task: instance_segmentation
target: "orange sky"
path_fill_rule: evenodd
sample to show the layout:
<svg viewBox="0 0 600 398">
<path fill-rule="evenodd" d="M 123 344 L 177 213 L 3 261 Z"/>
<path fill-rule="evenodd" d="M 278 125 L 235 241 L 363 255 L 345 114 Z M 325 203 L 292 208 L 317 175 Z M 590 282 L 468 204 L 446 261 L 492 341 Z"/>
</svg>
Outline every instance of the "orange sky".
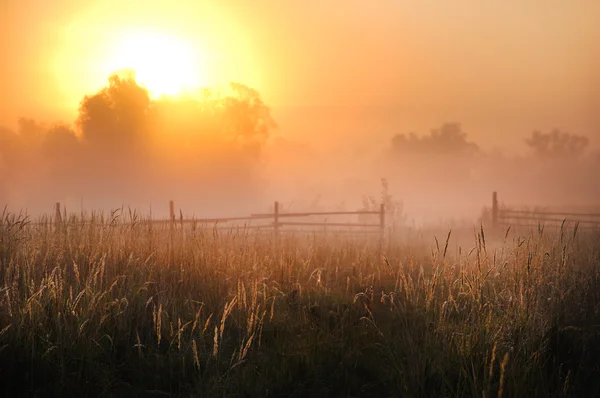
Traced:
<svg viewBox="0 0 600 398">
<path fill-rule="evenodd" d="M 496 145 L 502 132 L 520 138 L 536 128 L 562 127 L 574 133 L 589 135 L 597 147 L 600 140 L 600 121 L 596 110 L 600 110 L 600 2 L 596 0 L 553 1 L 513 0 L 477 2 L 464 0 L 444 1 L 276 1 L 125 1 L 24 0 L 16 2 L 4 1 L 0 7 L 0 88 L 0 124 L 14 125 L 18 116 L 25 115 L 48 121 L 58 119 L 73 120 L 81 96 L 98 90 L 107 80 L 102 66 L 118 44 L 123 31 L 149 31 L 180 37 L 191 44 L 200 54 L 201 81 L 213 84 L 234 80 L 256 88 L 275 110 L 298 106 L 382 106 L 395 116 L 389 119 L 400 131 L 415 130 L 423 133 L 444 121 L 458 120 L 479 140 L 487 138 Z M 281 129 L 309 135 L 284 124 Z M 284 121 L 293 125 L 294 115 Z M 305 129 L 314 130 L 317 126 L 308 124 Z"/>
</svg>

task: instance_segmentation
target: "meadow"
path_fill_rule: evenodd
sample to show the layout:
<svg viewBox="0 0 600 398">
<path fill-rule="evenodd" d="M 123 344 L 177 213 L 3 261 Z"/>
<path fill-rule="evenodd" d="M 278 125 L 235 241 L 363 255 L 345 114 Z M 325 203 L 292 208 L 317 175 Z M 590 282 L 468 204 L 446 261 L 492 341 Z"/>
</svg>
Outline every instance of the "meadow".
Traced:
<svg viewBox="0 0 600 398">
<path fill-rule="evenodd" d="M 74 217 L 56 229 L 50 219 L 33 220 L 4 212 L 0 225 L 0 394 L 7 396 L 246 396 L 279 397 L 331 396 L 482 397 L 600 397 L 600 232 L 573 229 L 489 231 L 479 227 L 464 231 L 409 231 L 387 236 L 384 241 L 307 233 L 267 233 L 239 228 L 218 231 L 209 227 L 150 224 L 135 215 L 89 216 L 85 223 Z"/>
</svg>

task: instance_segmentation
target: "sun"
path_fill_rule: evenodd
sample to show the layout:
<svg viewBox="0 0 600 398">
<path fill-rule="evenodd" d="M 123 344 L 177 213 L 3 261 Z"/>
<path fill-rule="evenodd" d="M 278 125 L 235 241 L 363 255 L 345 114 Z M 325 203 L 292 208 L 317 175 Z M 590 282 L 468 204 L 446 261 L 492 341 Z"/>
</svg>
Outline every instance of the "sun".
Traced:
<svg viewBox="0 0 600 398">
<path fill-rule="evenodd" d="M 164 95 L 173 96 L 187 90 L 192 90 L 205 85 L 206 83 L 198 50 L 181 38 L 164 34 L 152 32 L 137 32 L 125 34 L 116 46 L 114 53 L 111 57 L 110 67 L 113 71 L 127 69 L 135 72 L 137 82 L 148 89 L 152 97 L 159 97 Z"/>
</svg>

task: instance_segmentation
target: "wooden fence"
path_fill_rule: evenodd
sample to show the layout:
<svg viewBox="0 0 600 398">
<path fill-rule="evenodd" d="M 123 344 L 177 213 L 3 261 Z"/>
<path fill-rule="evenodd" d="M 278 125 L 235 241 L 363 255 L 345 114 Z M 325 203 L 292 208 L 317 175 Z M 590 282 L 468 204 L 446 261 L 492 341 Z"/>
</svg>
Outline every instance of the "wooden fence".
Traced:
<svg viewBox="0 0 600 398">
<path fill-rule="evenodd" d="M 378 211 L 365 210 L 353 211 L 311 212 L 301 212 L 293 213 L 281 212 L 279 202 L 274 201 L 273 213 L 266 213 L 252 214 L 246 217 L 189 218 L 184 218 L 181 212 L 176 216 L 174 201 L 169 201 L 169 219 L 152 219 L 144 221 L 154 224 L 168 224 L 173 227 L 179 224 L 209 225 L 213 228 L 220 229 L 230 229 L 238 227 L 245 229 L 256 229 L 271 230 L 277 233 L 282 232 L 295 231 L 307 227 L 316 232 L 357 233 L 361 234 L 370 233 L 378 233 L 383 237 L 385 229 L 385 207 L 382 203 Z M 370 215 L 378 217 L 378 223 L 354 222 L 341 222 L 315 221 L 314 218 L 322 217 L 341 216 L 353 216 Z M 66 216 L 66 212 L 60 203 L 56 203 L 54 221 L 58 228 Z M 299 218 L 313 218 L 308 221 L 287 221 L 291 219 Z M 259 221 L 264 222 L 258 225 L 253 223 Z M 223 224 L 228 225 L 223 228 Z"/>
<path fill-rule="evenodd" d="M 540 225 L 560 227 L 566 223 L 573 224 L 578 224 L 578 228 L 600 228 L 600 213 L 588 213 L 552 211 L 530 210 L 514 210 L 505 206 L 499 207 L 497 192 L 493 192 L 492 201 L 492 228 L 513 226 L 522 227 L 528 227 Z"/>
</svg>

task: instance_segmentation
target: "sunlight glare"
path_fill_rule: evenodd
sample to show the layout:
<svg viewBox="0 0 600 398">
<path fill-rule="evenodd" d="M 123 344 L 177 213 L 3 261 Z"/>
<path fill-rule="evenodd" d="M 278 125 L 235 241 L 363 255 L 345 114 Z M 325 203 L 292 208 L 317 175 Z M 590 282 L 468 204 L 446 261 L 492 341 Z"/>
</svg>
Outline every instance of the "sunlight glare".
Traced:
<svg viewBox="0 0 600 398">
<path fill-rule="evenodd" d="M 144 32 L 129 35 L 121 42 L 112 58 L 109 66 L 113 71 L 127 69 L 135 71 L 137 82 L 148 89 L 152 97 L 157 97 L 165 95 L 171 96 L 176 95 L 184 91 L 194 89 L 205 85 L 201 63 L 197 52 L 191 45 L 180 38 L 162 34 Z"/>
</svg>

